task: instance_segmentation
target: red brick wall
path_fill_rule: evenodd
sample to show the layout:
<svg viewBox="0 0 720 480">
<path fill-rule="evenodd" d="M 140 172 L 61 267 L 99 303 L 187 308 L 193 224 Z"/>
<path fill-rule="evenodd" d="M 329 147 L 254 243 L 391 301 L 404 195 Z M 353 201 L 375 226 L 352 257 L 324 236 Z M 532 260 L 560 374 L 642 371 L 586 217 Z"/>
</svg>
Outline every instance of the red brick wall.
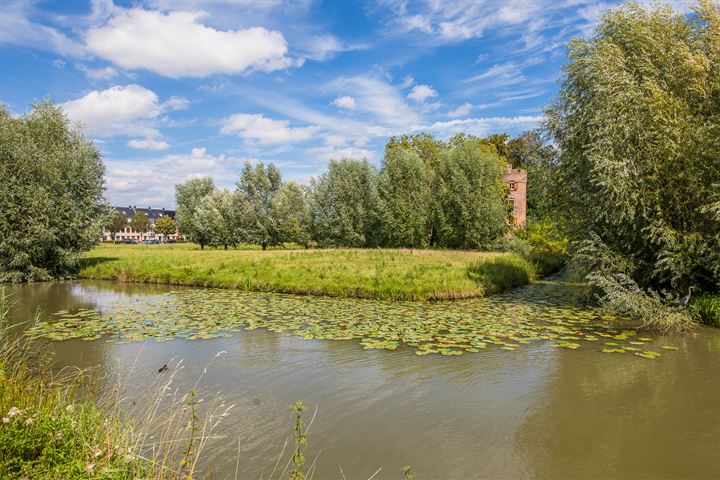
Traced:
<svg viewBox="0 0 720 480">
<path fill-rule="evenodd" d="M 508 168 L 503 174 L 503 179 L 508 185 L 510 189 L 508 200 L 513 202 L 514 207 L 513 220 L 510 222 L 519 226 L 525 224 L 527 217 L 527 170 L 513 169 L 509 165 Z"/>
</svg>

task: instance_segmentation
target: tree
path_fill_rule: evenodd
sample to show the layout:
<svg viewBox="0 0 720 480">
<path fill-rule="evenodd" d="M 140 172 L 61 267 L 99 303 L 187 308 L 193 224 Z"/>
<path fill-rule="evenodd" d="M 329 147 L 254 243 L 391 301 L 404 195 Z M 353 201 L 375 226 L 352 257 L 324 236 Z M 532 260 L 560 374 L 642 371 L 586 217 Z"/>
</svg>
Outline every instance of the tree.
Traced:
<svg viewBox="0 0 720 480">
<path fill-rule="evenodd" d="M 144 212 L 140 211 L 135 213 L 130 222 L 130 225 L 133 231 L 140 233 L 141 237 L 145 232 L 149 231 L 151 227 L 151 223 L 147 215 Z"/>
<path fill-rule="evenodd" d="M 502 173 L 506 160 L 498 155 L 495 147 L 480 139 L 469 136 L 457 136 L 450 140 L 452 147 L 445 151 L 438 171 L 439 187 L 439 245 L 451 248 L 482 248 L 505 231 L 509 210 L 506 187 L 502 179 Z"/>
<path fill-rule="evenodd" d="M 99 241 L 108 210 L 104 197 L 103 180 L 104 169 L 99 151 L 80 129 L 72 125 L 59 107 L 48 102 L 34 103 L 31 112 L 23 116 L 13 117 L 4 106 L 0 107 L 0 281 L 35 281 L 68 276 L 76 268 L 80 255 Z"/>
<path fill-rule="evenodd" d="M 161 239 L 165 240 L 164 239 L 165 236 L 174 235 L 177 231 L 177 224 L 171 217 L 167 215 L 163 215 L 156 220 L 154 227 L 155 232 L 161 235 Z"/>
<path fill-rule="evenodd" d="M 384 162 L 378 178 L 378 190 L 380 205 L 379 211 L 381 216 L 383 245 L 391 247 L 426 247 L 430 241 L 428 229 L 432 221 L 432 208 L 431 173 L 428 167 L 414 150 L 404 148 L 386 149 Z"/>
<path fill-rule="evenodd" d="M 194 213 L 193 223 L 198 233 L 202 238 L 207 239 L 207 244 L 213 246 L 221 246 L 226 249 L 239 243 L 238 214 L 233 194 L 227 189 L 213 191 L 202 198 Z"/>
<path fill-rule="evenodd" d="M 711 214 L 708 204 L 720 179 L 720 9 L 714 1 L 700 1 L 693 16 L 673 12 L 669 7 L 648 9 L 632 4 L 607 13 L 601 19 L 594 36 L 586 40 L 573 40 L 569 46 L 569 57 L 558 97 L 547 113 L 547 129 L 560 149 L 558 195 L 576 241 L 589 242 L 615 260 L 612 267 L 644 288 L 684 290 L 691 284 L 707 290 L 720 288 L 720 219 Z M 604 268 L 597 262 L 601 256 L 593 254 L 590 270 Z"/>
<path fill-rule="evenodd" d="M 343 159 L 331 161 L 327 171 L 312 185 L 313 235 L 318 244 L 325 246 L 365 247 L 377 245 L 379 224 L 378 219 L 378 199 L 376 186 L 377 172 L 366 160 Z"/>
<path fill-rule="evenodd" d="M 175 219 L 179 229 L 182 233 L 191 237 L 193 241 L 199 244 L 202 250 L 210 239 L 204 236 L 205 231 L 200 230 L 194 222 L 196 217 L 195 213 L 202 199 L 215 190 L 214 183 L 210 177 L 192 178 L 185 183 L 176 185 L 176 202 L 177 206 Z"/>
<path fill-rule="evenodd" d="M 113 242 L 115 242 L 115 238 L 117 233 L 122 231 L 126 228 L 128 223 L 126 218 L 119 210 L 113 209 L 108 217 L 104 226 L 105 229 L 110 232 Z"/>
<path fill-rule="evenodd" d="M 310 222 L 310 213 L 305 191 L 302 186 L 295 182 L 288 182 L 282 186 L 273 199 L 272 203 L 271 214 L 274 219 L 278 235 L 282 243 L 295 243 L 303 245 L 307 245 L 310 238 L 309 232 Z"/>
<path fill-rule="evenodd" d="M 257 163 L 254 168 L 250 164 L 246 163 L 237 184 L 236 192 L 238 208 L 242 213 L 242 228 L 247 242 L 261 244 L 263 251 L 270 245 L 279 245 L 282 241 L 276 219 L 273 215 L 272 207 L 274 198 L 278 193 L 282 185 L 281 173 L 272 163 L 266 167 L 261 163 Z"/>
</svg>

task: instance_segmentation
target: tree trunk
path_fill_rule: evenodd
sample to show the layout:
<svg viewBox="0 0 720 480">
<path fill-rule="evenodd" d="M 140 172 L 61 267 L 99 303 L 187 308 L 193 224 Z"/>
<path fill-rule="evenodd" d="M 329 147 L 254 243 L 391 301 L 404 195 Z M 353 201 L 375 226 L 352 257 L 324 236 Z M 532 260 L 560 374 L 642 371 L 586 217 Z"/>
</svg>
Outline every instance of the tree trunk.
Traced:
<svg viewBox="0 0 720 480">
<path fill-rule="evenodd" d="M 264 252 L 267 248 L 267 244 L 268 243 L 264 242 L 262 244 L 262 249 Z"/>
</svg>

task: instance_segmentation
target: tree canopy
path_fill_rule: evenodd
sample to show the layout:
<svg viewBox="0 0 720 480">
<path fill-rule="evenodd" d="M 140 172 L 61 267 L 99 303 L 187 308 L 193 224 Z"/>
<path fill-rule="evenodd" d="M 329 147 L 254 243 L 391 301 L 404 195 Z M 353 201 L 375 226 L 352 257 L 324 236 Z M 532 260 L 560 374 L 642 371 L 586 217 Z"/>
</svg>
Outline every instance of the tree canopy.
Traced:
<svg viewBox="0 0 720 480">
<path fill-rule="evenodd" d="M 88 250 L 99 241 L 108 210 L 104 196 L 103 174 L 104 168 L 98 149 L 78 128 L 72 125 L 59 107 L 47 102 L 33 104 L 31 112 L 21 117 L 13 117 L 4 107 L 0 107 L 0 281 L 44 280 L 70 275 L 77 265 L 80 253 Z"/>
<path fill-rule="evenodd" d="M 632 3 L 604 14 L 592 38 L 572 41 L 559 95 L 547 112 L 547 128 L 560 150 L 557 173 L 559 177 L 557 193 L 576 241 L 584 239 L 591 270 L 602 268 L 602 258 L 614 257 L 613 268 L 645 288 L 681 290 L 693 285 L 706 289 L 720 288 L 720 223 L 712 208 L 713 198 L 717 198 L 720 181 L 720 9 L 717 3 L 707 0 L 699 2 L 695 13 L 689 16 L 674 12 L 668 6 L 648 9 Z"/>
</svg>

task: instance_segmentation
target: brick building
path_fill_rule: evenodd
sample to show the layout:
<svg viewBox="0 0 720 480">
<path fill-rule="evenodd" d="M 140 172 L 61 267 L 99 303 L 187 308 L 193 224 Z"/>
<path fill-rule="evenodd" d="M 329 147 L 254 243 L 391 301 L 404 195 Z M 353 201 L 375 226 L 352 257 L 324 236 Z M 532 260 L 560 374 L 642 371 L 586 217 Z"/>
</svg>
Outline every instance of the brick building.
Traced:
<svg viewBox="0 0 720 480">
<path fill-rule="evenodd" d="M 173 210 L 147 208 L 139 208 L 135 206 L 130 206 L 126 207 L 113 207 L 118 211 L 124 215 L 127 221 L 127 226 L 121 231 L 116 233 L 114 239 L 109 231 L 103 230 L 102 240 L 107 241 L 114 241 L 133 240 L 137 241 L 150 240 L 160 240 L 160 235 L 154 232 L 154 225 L 156 220 L 163 216 L 168 216 L 174 219 L 175 215 L 175 211 Z M 150 230 L 143 233 L 137 232 L 131 229 L 130 222 L 137 212 L 144 212 L 151 224 Z M 163 240 L 178 240 L 179 236 L 178 231 L 174 234 L 164 236 Z"/>
<path fill-rule="evenodd" d="M 527 217 L 527 171 L 520 169 L 513 169 L 512 165 L 508 164 L 507 168 L 503 173 L 503 180 L 509 185 L 510 192 L 507 200 L 513 204 L 513 215 L 512 224 L 520 226 L 525 224 Z"/>
</svg>

